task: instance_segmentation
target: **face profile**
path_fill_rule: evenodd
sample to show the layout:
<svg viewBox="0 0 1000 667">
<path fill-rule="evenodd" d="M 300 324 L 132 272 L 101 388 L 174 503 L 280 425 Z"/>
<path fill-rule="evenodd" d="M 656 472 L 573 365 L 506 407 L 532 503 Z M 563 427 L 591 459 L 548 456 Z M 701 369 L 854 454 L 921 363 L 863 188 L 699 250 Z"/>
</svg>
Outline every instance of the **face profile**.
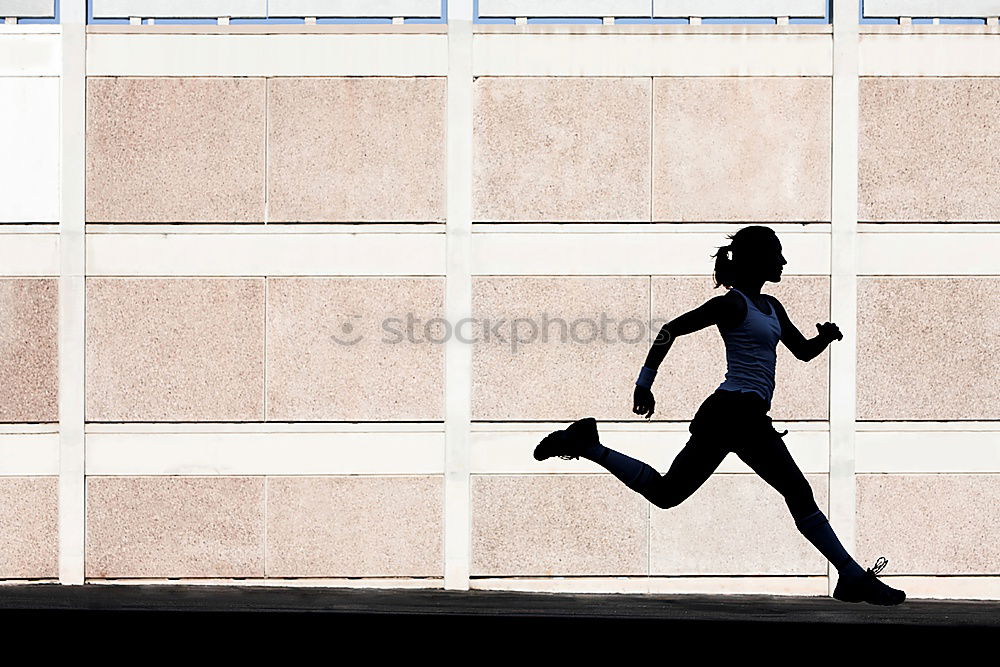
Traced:
<svg viewBox="0 0 1000 667">
<path fill-rule="evenodd" d="M 772 282 L 780 282 L 783 269 L 783 267 L 787 262 L 783 255 L 780 242 L 775 237 L 775 249 L 771 261 L 772 272 L 767 279 Z"/>
</svg>

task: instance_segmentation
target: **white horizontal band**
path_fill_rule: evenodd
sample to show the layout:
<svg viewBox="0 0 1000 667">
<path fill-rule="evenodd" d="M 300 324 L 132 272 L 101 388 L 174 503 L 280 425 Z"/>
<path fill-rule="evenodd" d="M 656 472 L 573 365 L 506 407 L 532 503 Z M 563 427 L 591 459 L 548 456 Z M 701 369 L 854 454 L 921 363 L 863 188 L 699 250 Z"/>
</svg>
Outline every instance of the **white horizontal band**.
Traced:
<svg viewBox="0 0 1000 667">
<path fill-rule="evenodd" d="M 442 424 L 87 424 L 87 475 L 216 475 L 443 474 L 444 428 Z M 856 473 L 930 474 L 975 474 L 1000 472 L 1000 430 L 995 422 L 882 423 L 873 431 L 870 424 L 858 423 Z M 562 422 L 473 424 L 470 448 L 472 474 L 599 473 L 604 469 L 591 461 L 552 459 L 539 463 L 532 458 L 533 447 L 549 432 L 566 426 Z M 603 444 L 665 469 L 689 437 L 688 422 L 639 424 L 610 422 L 600 424 Z M 10 425 L 0 436 L 0 475 L 53 475 L 58 473 L 58 438 L 53 425 Z M 775 428 L 791 430 L 784 440 L 804 473 L 828 472 L 828 434 L 825 423 L 774 421 Z M 736 456 L 728 456 L 718 473 L 753 473 Z"/>
<path fill-rule="evenodd" d="M 293 578 L 274 577 L 260 578 L 157 578 L 85 578 L 86 584 L 107 585 L 172 585 L 208 586 L 219 585 L 228 587 L 253 586 L 268 586 L 310 588 L 380 588 L 407 589 L 442 588 L 443 577 L 401 577 L 388 576 L 382 577 L 338 578 L 309 577 Z M 23 581 L 13 580 L 9 583 L 23 584 Z M 0 586 L 8 582 L 0 580 Z"/>
<path fill-rule="evenodd" d="M 447 33 L 411 34 L 319 33 L 315 34 L 181 34 L 88 33 L 87 38 L 87 75 L 116 76 L 336 76 L 359 75 L 382 76 L 445 76 L 447 72 Z"/>
<path fill-rule="evenodd" d="M 515 34 L 480 33 L 474 36 L 473 75 L 478 76 L 811 76 L 831 76 L 832 40 L 829 34 Z"/>
<path fill-rule="evenodd" d="M 992 431 L 960 431 L 955 423 L 950 431 L 858 431 L 855 436 L 856 441 L 855 473 L 991 473 L 1000 472 L 1000 425 L 994 422 Z"/>
<path fill-rule="evenodd" d="M 446 33 L 368 34 L 364 33 L 278 34 L 170 34 L 88 33 L 88 75 L 238 76 L 355 75 L 437 76 L 446 75 Z M 656 76 L 831 75 L 832 39 L 829 34 L 748 33 L 744 34 L 525 34 L 477 33 L 474 37 L 474 75 Z M 1000 41 L 995 34 L 883 32 L 860 35 L 859 66 L 861 76 L 1000 76 Z M 58 76 L 61 70 L 59 33 L 48 26 L 7 26 L 0 33 L 0 76 Z M 963 26 L 934 26 L 959 30 Z"/>
<path fill-rule="evenodd" d="M 652 576 L 590 577 L 473 577 L 470 581 L 470 589 L 534 592 L 650 594 L 718 594 L 722 593 L 735 594 L 802 595 L 816 596 L 824 595 L 827 589 L 827 576 L 698 576 L 694 577 L 676 576 L 670 577 Z"/>
<path fill-rule="evenodd" d="M 722 226 L 681 223 L 614 225 L 562 225 L 523 223 L 519 225 L 481 225 L 473 233 L 473 274 L 493 275 L 711 275 L 715 261 L 710 256 L 739 225 Z M 796 274 L 829 275 L 829 224 L 817 223 L 806 230 L 799 224 L 775 224 L 769 225 L 780 235 L 786 255 L 794 259 L 795 265 L 788 264 L 787 272 Z"/>
<path fill-rule="evenodd" d="M 1000 76 L 1000 39 L 996 31 L 992 34 L 860 34 L 859 53 L 859 76 Z"/>
<path fill-rule="evenodd" d="M 880 433 L 889 432 L 907 433 L 918 432 L 936 433 L 941 432 L 964 432 L 974 433 L 983 432 L 997 432 L 1000 428 L 1000 422 L 994 421 L 907 421 L 903 422 L 891 421 L 857 421 L 855 430 L 859 433 L 866 432 Z"/>
<path fill-rule="evenodd" d="M 58 25 L 55 32 L 47 25 L 17 25 L 15 26 L 0 26 L 0 76 L 40 76 L 57 77 L 61 76 L 62 64 L 60 59 L 61 47 L 61 37 L 58 33 Z M 28 30 L 44 28 L 44 34 L 37 34 L 42 30 Z"/>
<path fill-rule="evenodd" d="M 8 427 L 15 426 L 47 426 L 51 431 L 46 433 L 0 433 L 0 476 L 14 476 L 59 475 L 59 444 L 58 423 L 50 425 L 4 425 Z"/>
<path fill-rule="evenodd" d="M 3 268 L 3 277 L 50 277 L 59 275 L 59 236 L 57 224 L 33 225 L 22 225 L 0 224 L 0 264 Z"/>
<path fill-rule="evenodd" d="M 216 233 L 183 232 L 177 231 L 165 232 L 87 233 L 87 259 L 88 275 L 159 276 L 194 275 L 241 276 L 382 275 L 445 275 L 445 237 L 443 225 L 410 225 L 408 229 L 398 225 L 393 231 L 374 231 L 354 226 L 325 226 L 325 231 L 310 225 L 292 226 L 255 225 L 257 231 L 234 230 L 241 225 L 233 225 Z"/>
<path fill-rule="evenodd" d="M 1000 250 L 1000 233 L 996 232 L 997 225 L 990 224 L 981 226 L 979 231 L 942 233 L 938 230 L 869 232 L 859 223 L 857 271 L 858 275 L 910 275 L 921 276 L 944 275 L 996 275 Z"/>
<path fill-rule="evenodd" d="M 443 432 L 380 433 L 157 433 L 88 433 L 87 438 L 86 475 L 230 475 L 443 474 L 444 436 Z"/>
<path fill-rule="evenodd" d="M 526 474 L 541 473 L 592 474 L 605 472 L 604 468 L 588 460 L 564 460 L 556 457 L 540 462 L 534 460 L 532 454 L 534 448 L 545 435 L 556 429 L 565 428 L 566 424 L 537 427 L 533 424 L 520 431 L 473 432 L 471 442 L 472 472 L 487 474 Z M 612 431 L 599 424 L 601 443 L 608 447 L 644 461 L 658 470 L 666 471 L 673 459 L 689 439 L 688 422 L 682 422 L 677 429 L 654 431 L 644 424 L 630 425 L 630 430 Z M 828 471 L 828 431 L 810 431 L 791 433 L 784 438 L 803 473 L 824 473 Z M 717 473 L 754 473 L 735 454 L 727 457 L 718 469 Z M 782 428 L 792 428 L 795 424 L 787 423 Z"/>
<path fill-rule="evenodd" d="M 445 243 L 443 225 L 235 225 L 93 225 L 87 225 L 88 275 L 161 276 L 401 275 L 443 275 Z M 568 224 L 524 223 L 476 225 L 472 237 L 474 275 L 710 275 L 713 265 L 709 256 L 735 225 L 680 223 L 632 224 Z M 858 224 L 858 274 L 931 276 L 995 275 L 1000 224 L 913 223 L 908 224 Z M 4 225 L 0 225 L 0 263 L 6 276 L 58 276 L 58 235 L 55 225 Z M 778 233 L 789 258 L 788 275 L 829 275 L 829 224 L 822 223 L 806 226 L 790 223 L 769 225 Z"/>
<path fill-rule="evenodd" d="M 295 423 L 281 422 L 187 422 L 183 423 L 165 422 L 124 422 L 114 423 L 93 422 L 85 424 L 85 433 L 90 434 L 280 434 L 369 434 L 444 433 L 443 422 L 299 422 Z M 8 425 L 13 433 L 20 425 Z"/>
</svg>

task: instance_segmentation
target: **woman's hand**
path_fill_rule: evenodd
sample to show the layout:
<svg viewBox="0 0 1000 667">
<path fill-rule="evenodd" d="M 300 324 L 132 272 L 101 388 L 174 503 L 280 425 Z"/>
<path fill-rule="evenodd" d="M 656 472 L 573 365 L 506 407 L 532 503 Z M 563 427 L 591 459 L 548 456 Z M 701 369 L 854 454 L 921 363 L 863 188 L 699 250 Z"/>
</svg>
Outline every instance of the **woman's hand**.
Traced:
<svg viewBox="0 0 1000 667">
<path fill-rule="evenodd" d="M 634 390 L 633 409 L 634 413 L 644 416 L 649 419 L 654 411 L 655 403 L 655 399 L 650 389 L 636 385 Z"/>
<path fill-rule="evenodd" d="M 819 335 L 823 336 L 828 340 L 832 342 L 834 340 L 842 340 L 843 337 L 837 325 L 830 322 L 827 322 L 822 325 L 818 323 L 816 325 Z"/>
</svg>

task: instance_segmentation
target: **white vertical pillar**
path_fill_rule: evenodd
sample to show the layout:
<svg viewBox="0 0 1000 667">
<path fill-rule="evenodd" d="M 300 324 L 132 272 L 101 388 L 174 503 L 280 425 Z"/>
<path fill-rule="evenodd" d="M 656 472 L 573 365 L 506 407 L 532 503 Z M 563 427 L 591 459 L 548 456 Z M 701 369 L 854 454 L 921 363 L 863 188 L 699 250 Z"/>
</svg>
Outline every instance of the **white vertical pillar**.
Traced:
<svg viewBox="0 0 1000 667">
<path fill-rule="evenodd" d="M 472 152 L 472 32 L 473 0 L 451 0 L 448 4 L 447 157 L 446 289 L 445 294 L 445 317 L 454 327 L 471 314 Z M 452 335 L 445 347 L 445 420 L 444 541 L 445 559 L 444 586 L 448 589 L 468 590 L 471 552 L 470 461 L 472 354 L 471 344 L 461 343 L 458 335 Z M 470 335 L 469 327 L 464 327 L 464 336 Z"/>
<path fill-rule="evenodd" d="M 59 250 L 60 254 L 58 352 L 59 394 L 59 486 L 58 503 L 59 581 L 64 584 L 82 584 L 84 579 L 85 493 L 84 461 L 85 457 L 84 423 L 85 249 L 84 205 L 85 187 L 85 34 L 86 0 L 63 0 L 60 11 L 62 36 L 61 41 L 62 72 L 60 82 L 60 205 Z"/>
<path fill-rule="evenodd" d="M 858 5 L 856 0 L 833 0 L 832 156 L 831 293 L 831 320 L 841 328 L 843 339 L 830 345 L 830 398 L 829 519 L 845 548 L 855 556 L 855 442 L 856 420 L 857 300 L 858 135 L 859 131 L 859 37 Z M 832 565 L 828 565 L 830 594 L 837 581 Z"/>
</svg>

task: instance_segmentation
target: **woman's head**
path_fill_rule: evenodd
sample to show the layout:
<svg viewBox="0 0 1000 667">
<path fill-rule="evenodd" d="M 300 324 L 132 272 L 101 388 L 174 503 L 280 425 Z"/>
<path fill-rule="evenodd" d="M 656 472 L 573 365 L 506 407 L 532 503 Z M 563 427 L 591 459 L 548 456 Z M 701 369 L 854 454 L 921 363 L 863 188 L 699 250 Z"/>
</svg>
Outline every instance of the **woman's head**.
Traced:
<svg viewBox="0 0 1000 667">
<path fill-rule="evenodd" d="M 721 284 L 729 287 L 742 282 L 769 281 L 780 282 L 782 266 L 787 263 L 782 254 L 781 244 L 773 230 L 765 226 L 753 225 L 741 229 L 732 235 L 727 235 L 731 243 L 718 249 L 717 253 L 711 256 L 716 258 L 714 274 L 717 289 Z"/>
</svg>

